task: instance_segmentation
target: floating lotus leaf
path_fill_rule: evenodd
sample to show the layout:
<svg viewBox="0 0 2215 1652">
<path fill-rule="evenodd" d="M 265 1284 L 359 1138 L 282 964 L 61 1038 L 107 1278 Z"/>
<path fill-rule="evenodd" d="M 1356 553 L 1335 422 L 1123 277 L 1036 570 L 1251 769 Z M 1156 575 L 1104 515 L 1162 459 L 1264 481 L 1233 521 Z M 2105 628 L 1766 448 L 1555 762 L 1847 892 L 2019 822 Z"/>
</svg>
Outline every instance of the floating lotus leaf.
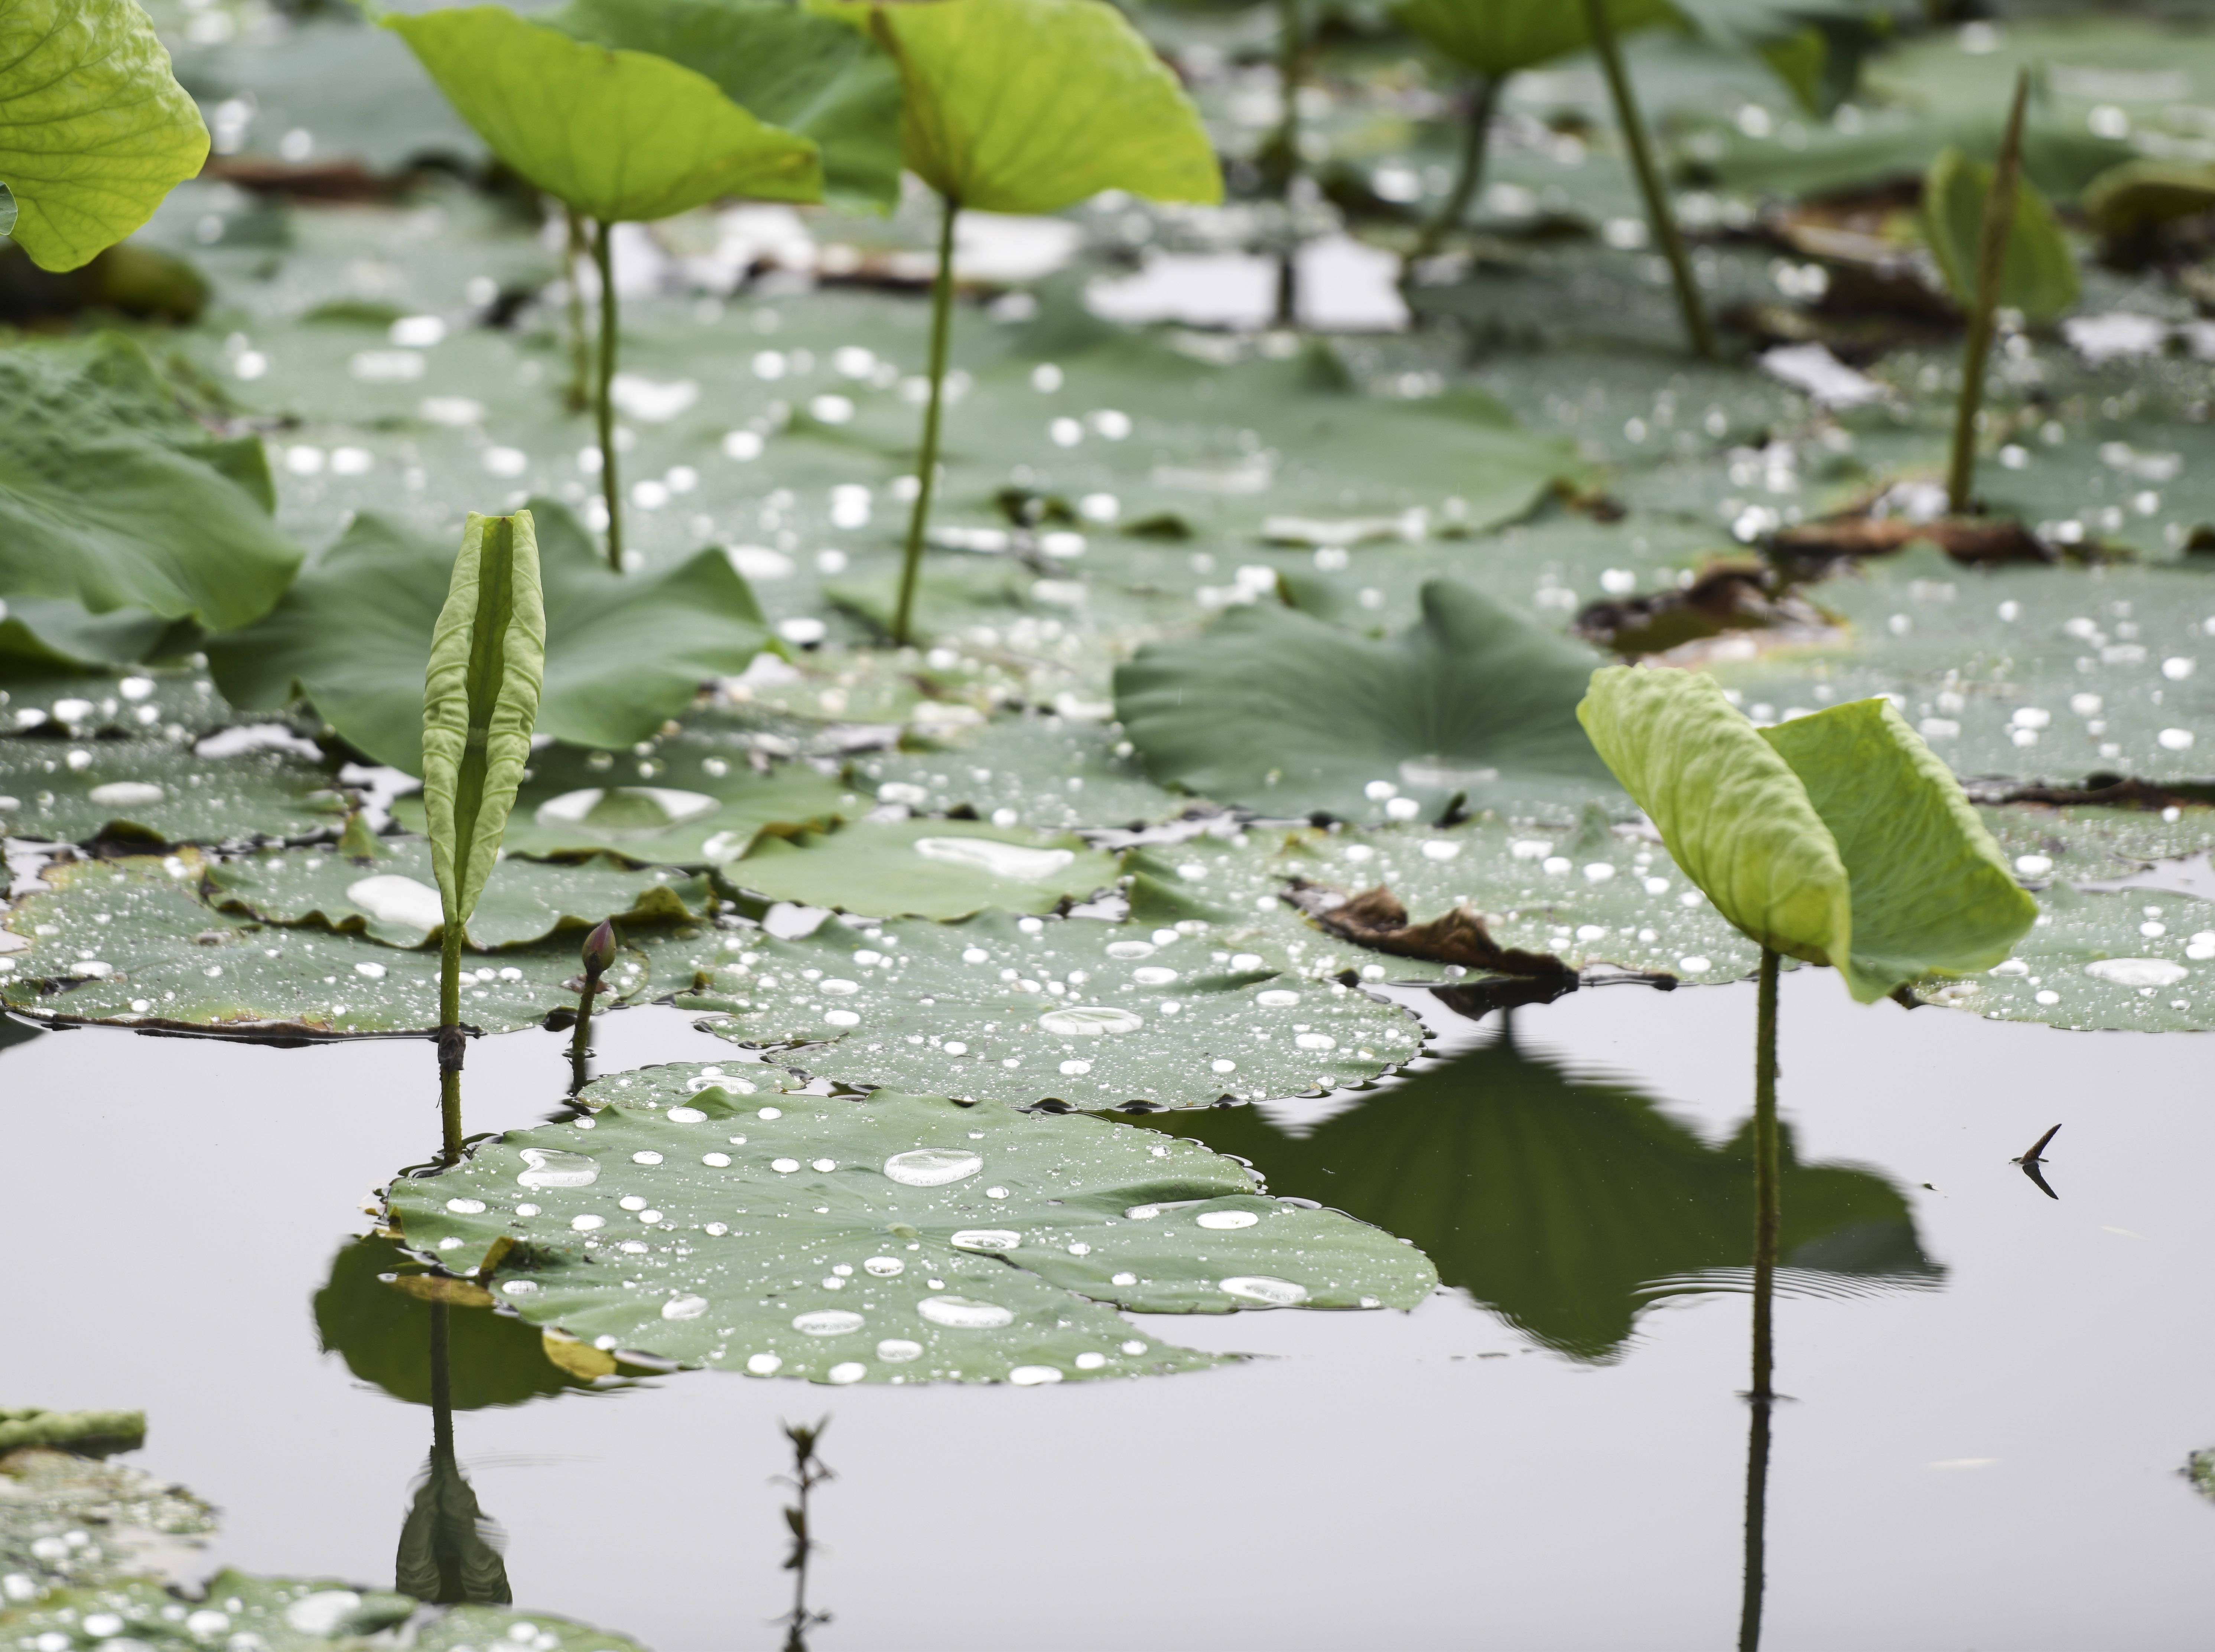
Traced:
<svg viewBox="0 0 2215 1652">
<path fill-rule="evenodd" d="M 8 660 L 1 679 L 9 697 L 3 719 L 18 729 L 88 738 L 99 734 L 179 741 L 224 729 L 239 720 L 204 672 L 163 667 L 95 672 L 56 669 L 41 661 Z"/>
<path fill-rule="evenodd" d="M 1364 1082 L 1418 1053 L 1422 1031 L 1408 1012 L 1335 982 L 1303 980 L 1274 946 L 1267 954 L 1233 952 L 1198 925 L 1196 932 L 985 912 L 960 924 L 825 924 L 803 941 L 748 935 L 684 1004 L 727 1012 L 709 1029 L 740 1043 L 800 1046 L 773 1059 L 818 1077 L 910 1090 L 927 1081 L 941 1094 L 1027 1106 L 1049 1099 L 1077 1108 L 1207 1105 L 1226 1096 L 1279 1096 Z"/>
<path fill-rule="evenodd" d="M 641 51 L 609 51 L 493 5 L 385 16 L 381 22 L 401 34 L 459 113 L 499 156 L 537 187 L 601 221 L 664 218 L 728 195 L 788 201 L 820 200 L 823 168 L 813 141 L 766 124 L 733 102 L 704 75 Z M 594 134 L 590 144 L 575 141 L 580 130 Z"/>
<path fill-rule="evenodd" d="M 579 745 L 622 747 L 647 738 L 690 704 L 708 678 L 743 670 L 762 648 L 775 647 L 745 582 L 720 552 L 703 551 L 661 574 L 615 574 L 564 506 L 532 500 L 546 626 L 546 664 L 537 730 Z M 453 568 L 453 552 L 365 513 L 313 563 L 261 623 L 210 640 L 210 664 L 225 694 L 241 707 L 275 709 L 304 693 L 324 720 L 371 758 L 412 773 L 420 771 L 425 667 Z"/>
<path fill-rule="evenodd" d="M 206 898 L 221 911 L 287 926 L 305 925 L 366 936 L 392 947 L 426 947 L 443 927 L 428 845 L 419 838 L 382 841 L 380 858 L 366 863 L 334 850 L 311 849 L 269 853 L 217 863 L 206 872 Z M 634 869 L 605 857 L 574 865 L 504 859 L 494 868 L 466 929 L 471 947 L 482 952 L 538 941 L 561 930 L 588 930 L 606 918 L 625 928 L 712 918 L 718 904 L 705 876 L 678 877 Z"/>
<path fill-rule="evenodd" d="M 1624 1079 L 1576 1072 L 1519 1041 L 1512 1021 L 1494 1041 L 1365 1096 L 1302 1134 L 1287 1133 L 1255 1107 L 1158 1116 L 1150 1125 L 1249 1160 L 1275 1193 L 1314 1198 L 1414 1240 L 1439 1267 L 1443 1284 L 1466 1290 L 1540 1342 L 1582 1361 L 1620 1358 L 1641 1310 L 1661 1296 L 1702 1287 L 1702 1277 L 1746 1268 L 1751 1256 L 1753 1168 L 1748 1130 L 1714 1147 Z M 1829 1293 L 1891 1285 L 1929 1288 L 1943 1276 L 1920 1250 L 1907 1201 L 1884 1176 L 1848 1165 L 1805 1165 L 1795 1158 L 1788 1130 L 1782 1154 L 1782 1288 Z"/>
<path fill-rule="evenodd" d="M 1150 644 L 1114 673 L 1116 713 L 1154 779 L 1217 801 L 1284 815 L 1322 811 L 1355 821 L 1399 818 L 1395 804 L 1433 820 L 1457 797 L 1471 810 L 1618 796 L 1574 715 L 1594 659 L 1586 649 L 1507 611 L 1470 586 L 1438 580 L 1423 586 L 1424 619 L 1396 639 L 1374 640 L 1268 603 L 1232 610 L 1196 641 Z"/>
<path fill-rule="evenodd" d="M 639 864 L 719 866 L 743 854 L 766 826 L 820 827 L 865 808 L 850 789 L 804 765 L 785 764 L 758 774 L 738 747 L 697 735 L 682 734 L 656 743 L 650 758 L 555 745 L 534 752 L 531 772 L 508 820 L 503 847 L 511 857 L 567 857 L 605 854 Z M 413 831 L 424 819 L 420 799 L 400 799 L 394 817 Z"/>
<path fill-rule="evenodd" d="M 9 835 L 58 842 L 83 842 L 101 833 L 154 846 L 183 843 L 220 844 L 302 838 L 328 832 L 341 820 L 347 803 L 326 771 L 289 750 L 261 749 L 225 757 L 197 755 L 189 744 L 155 739 L 64 740 L 19 737 L 0 740 L 0 819 Z"/>
<path fill-rule="evenodd" d="M 483 1142 L 457 1170 L 396 1182 L 387 1191 L 389 1216 L 417 1251 L 475 1266 L 500 1241 L 512 1241 L 483 1282 L 531 1323 L 558 1327 L 603 1348 L 639 1350 L 678 1361 L 829 1382 L 1007 1381 L 1020 1385 L 1192 1370 L 1218 1361 L 1142 1336 L 1114 1311 L 1214 1312 L 1269 1306 L 1414 1306 L 1436 1277 L 1420 1254 L 1343 1215 L 1263 1197 L 1236 1162 L 1103 1120 L 1036 1115 L 919 1096 L 739 1097 L 684 1064 L 597 1082 L 583 1094 L 593 1114 Z"/>
<path fill-rule="evenodd" d="M 1580 715 L 1602 753 L 1660 830 L 1678 863 L 1732 923 L 1761 944 L 1793 957 L 1838 968 L 1856 1001 L 1869 1002 L 1928 973 L 1967 973 L 1999 964 L 2036 914 L 1953 777 L 1886 700 L 1859 701 L 1757 730 L 1711 677 L 1676 671 L 1611 666 L 1597 672 Z"/>
<path fill-rule="evenodd" d="M 1176 77 L 1120 11 L 1097 0 L 953 0 L 942 5 L 836 6 L 870 30 L 899 66 L 903 86 L 901 140 L 905 165 L 943 196 L 963 207 L 1028 215 L 1057 212 L 1112 188 L 1152 200 L 1212 203 L 1222 199 L 1222 180 L 1212 144 Z"/>
<path fill-rule="evenodd" d="M 439 955 L 396 949 L 359 935 L 273 926 L 216 912 L 197 895 L 206 861 L 189 849 L 173 856 L 69 863 L 46 869 L 46 890 L 23 897 L 7 913 L 8 935 L 26 945 L 0 959 L 0 1002 L 37 1018 L 267 1035 L 425 1032 L 438 1025 Z M 575 1008 L 576 943 L 559 937 L 531 947 L 463 956 L 462 1023 L 490 1033 L 541 1024 L 553 1010 Z M 652 999 L 703 983 L 718 955 L 717 930 L 689 923 L 631 929 L 602 989 L 601 1009 Z"/>
<path fill-rule="evenodd" d="M 574 0 L 539 20 L 594 44 L 666 58 L 713 80 L 727 98 L 763 121 L 813 140 L 820 146 L 824 200 L 847 210 L 886 210 L 898 202 L 900 169 L 899 76 L 891 60 L 858 32 L 827 17 L 775 0 Z"/>
<path fill-rule="evenodd" d="M 200 171 L 210 141 L 193 100 L 176 82 L 151 19 L 131 0 L 38 0 L 10 8 L 0 28 L 0 176 L 12 198 L 8 235 L 45 270 L 73 270 L 143 225 L 175 186 Z"/>
<path fill-rule="evenodd" d="M 743 858 L 723 867 L 721 875 L 730 884 L 770 899 L 884 917 L 962 918 L 994 906 L 1021 912 L 1045 912 L 1112 886 L 1119 874 L 1116 861 L 1071 835 L 991 827 L 973 821 L 923 820 L 855 824 L 829 833 L 765 834 Z"/>
<path fill-rule="evenodd" d="M 954 728 L 933 732 L 929 746 L 911 740 L 899 750 L 857 760 L 854 771 L 880 801 L 904 802 L 921 811 L 940 815 L 964 807 L 982 819 L 1011 808 L 1022 824 L 1034 828 L 1131 827 L 1154 823 L 1183 812 L 1190 801 L 1151 783 L 1119 731 L 1099 721 L 1010 715 L 973 728 Z"/>
<path fill-rule="evenodd" d="M 101 334 L 85 340 L 27 344 L 0 351 L 0 589 L 16 595 L 68 601 L 96 616 L 128 609 L 169 618 L 191 617 L 213 629 L 242 625 L 270 610 L 299 566 L 301 554 L 269 517 L 270 481 L 259 437 L 217 440 L 181 407 L 140 345 L 117 334 Z"/>
</svg>

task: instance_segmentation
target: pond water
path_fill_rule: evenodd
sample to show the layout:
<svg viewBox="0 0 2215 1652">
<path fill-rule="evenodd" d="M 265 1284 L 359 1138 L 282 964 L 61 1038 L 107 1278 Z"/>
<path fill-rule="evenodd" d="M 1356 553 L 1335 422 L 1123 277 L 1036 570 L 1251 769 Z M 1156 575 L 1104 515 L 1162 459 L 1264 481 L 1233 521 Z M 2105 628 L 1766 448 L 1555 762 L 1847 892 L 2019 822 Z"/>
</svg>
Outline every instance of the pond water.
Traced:
<svg viewBox="0 0 2215 1652">
<path fill-rule="evenodd" d="M 838 1477 L 815 1492 L 815 1649 L 1445 1646 L 1715 1648 L 1738 1632 L 1747 1434 L 1748 1296 L 1732 1288 L 1649 1297 L 1646 1280 L 1729 1285 L 1732 1234 L 1751 1231 L 1751 1190 L 1725 1147 L 1751 1108 L 1754 992 L 1747 986 L 1596 990 L 1470 1021 L 1418 994 L 1447 1058 L 1410 1083 L 1316 1103 L 1146 1119 L 1252 1158 L 1274 1191 L 1415 1221 L 1450 1284 L 1412 1313 L 1244 1313 L 1143 1322 L 1174 1342 L 1259 1356 L 1217 1371 L 1128 1384 L 832 1389 L 702 1372 L 457 1416 L 457 1444 L 523 1605 L 620 1628 L 663 1652 L 780 1644 L 786 1607 L 780 1422 L 832 1419 L 820 1450 Z M 2199 1306 L 2215 1218 L 2201 1187 L 2215 1137 L 2198 1040 L 2064 1031 L 1849 1002 L 1834 977 L 1810 970 L 1782 984 L 1782 1108 L 1799 1163 L 1854 1168 L 1786 1174 L 1786 1280 L 1776 1305 L 1778 1406 L 1769 1495 L 1765 1645 L 1783 1649 L 2202 1646 L 2214 1514 L 2179 1473 L 2189 1452 L 2215 1442 L 2215 1330 Z M 28 1401 L 146 1410 L 144 1465 L 223 1508 L 206 1562 L 383 1584 L 432 1433 L 430 1415 L 359 1381 L 320 1346 L 311 1305 L 373 1188 L 437 1145 L 432 1052 L 418 1041 L 279 1048 L 81 1029 L 34 1035 L 0 1053 L 0 1241 L 21 1258 L 8 1294 L 15 1387 Z M 466 1076 L 472 1130 L 525 1127 L 559 1106 L 568 1074 L 556 1036 L 527 1033 L 479 1041 Z M 676 1011 L 647 1008 L 599 1023 L 601 1069 L 732 1055 Z M 2009 1162 L 2058 1121 L 2044 1194 Z M 1505 1211 L 1487 1188 L 1512 1176 L 1531 1196 Z"/>
</svg>

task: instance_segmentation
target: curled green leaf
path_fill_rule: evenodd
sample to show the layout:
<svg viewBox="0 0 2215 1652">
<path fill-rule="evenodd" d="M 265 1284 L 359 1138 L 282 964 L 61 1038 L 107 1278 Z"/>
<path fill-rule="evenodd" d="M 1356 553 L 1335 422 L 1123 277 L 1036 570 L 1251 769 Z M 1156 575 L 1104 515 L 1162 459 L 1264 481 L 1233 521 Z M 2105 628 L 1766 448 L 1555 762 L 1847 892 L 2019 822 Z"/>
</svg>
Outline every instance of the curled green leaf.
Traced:
<svg viewBox="0 0 2215 1652">
<path fill-rule="evenodd" d="M 2034 322 L 2052 320 L 2074 306 L 2082 290 L 2075 259 L 2048 203 L 2027 178 L 2019 181 L 1998 292 L 1999 304 L 2021 310 Z M 1986 197 L 1994 179 L 1993 167 L 1971 160 L 1950 145 L 1936 157 L 1925 177 L 1924 203 L 1926 235 L 1949 291 L 1966 309 L 1975 304 L 1979 245 Z"/>
</svg>

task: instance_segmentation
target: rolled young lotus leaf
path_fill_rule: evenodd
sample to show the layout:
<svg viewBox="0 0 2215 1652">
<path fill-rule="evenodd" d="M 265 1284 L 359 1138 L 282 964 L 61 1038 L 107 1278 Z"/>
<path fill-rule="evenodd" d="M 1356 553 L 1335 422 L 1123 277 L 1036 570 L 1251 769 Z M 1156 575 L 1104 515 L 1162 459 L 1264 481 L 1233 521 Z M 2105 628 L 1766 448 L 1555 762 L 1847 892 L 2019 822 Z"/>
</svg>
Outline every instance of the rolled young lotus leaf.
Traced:
<svg viewBox="0 0 2215 1652">
<path fill-rule="evenodd" d="M 2036 917 L 2036 903 L 2017 883 L 1954 777 L 1886 699 L 1862 700 L 1758 730 L 1729 701 L 1713 678 L 1679 671 L 1617 666 L 1598 670 L 1578 715 L 1602 757 L 1660 830 L 1672 855 L 1726 918 L 1755 941 L 1780 954 L 1838 968 L 1856 1001 L 1870 1002 L 1929 973 L 1961 974 L 1999 964 Z"/>
</svg>

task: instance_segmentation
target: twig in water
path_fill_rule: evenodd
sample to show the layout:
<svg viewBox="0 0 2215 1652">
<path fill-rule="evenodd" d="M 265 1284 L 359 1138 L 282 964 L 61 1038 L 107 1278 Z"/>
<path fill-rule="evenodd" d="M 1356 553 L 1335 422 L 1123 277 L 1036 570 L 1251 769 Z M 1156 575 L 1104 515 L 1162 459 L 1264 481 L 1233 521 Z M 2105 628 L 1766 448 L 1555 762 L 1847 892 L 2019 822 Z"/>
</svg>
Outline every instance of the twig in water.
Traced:
<svg viewBox="0 0 2215 1652">
<path fill-rule="evenodd" d="M 808 1629 L 831 1621 L 829 1612 L 811 1612 L 806 1603 L 807 1573 L 811 1553 L 819 1545 L 811 1538 L 809 1522 L 810 1494 L 816 1486 L 836 1477 L 816 1454 L 816 1446 L 830 1420 L 827 1416 L 813 1426 L 783 1423 L 782 1430 L 794 1448 L 794 1472 L 776 1478 L 795 1489 L 797 1502 L 783 1509 L 793 1545 L 783 1568 L 795 1573 L 794 1604 L 785 1620 L 788 1626 L 786 1652 L 805 1652 L 805 1634 Z"/>
</svg>

